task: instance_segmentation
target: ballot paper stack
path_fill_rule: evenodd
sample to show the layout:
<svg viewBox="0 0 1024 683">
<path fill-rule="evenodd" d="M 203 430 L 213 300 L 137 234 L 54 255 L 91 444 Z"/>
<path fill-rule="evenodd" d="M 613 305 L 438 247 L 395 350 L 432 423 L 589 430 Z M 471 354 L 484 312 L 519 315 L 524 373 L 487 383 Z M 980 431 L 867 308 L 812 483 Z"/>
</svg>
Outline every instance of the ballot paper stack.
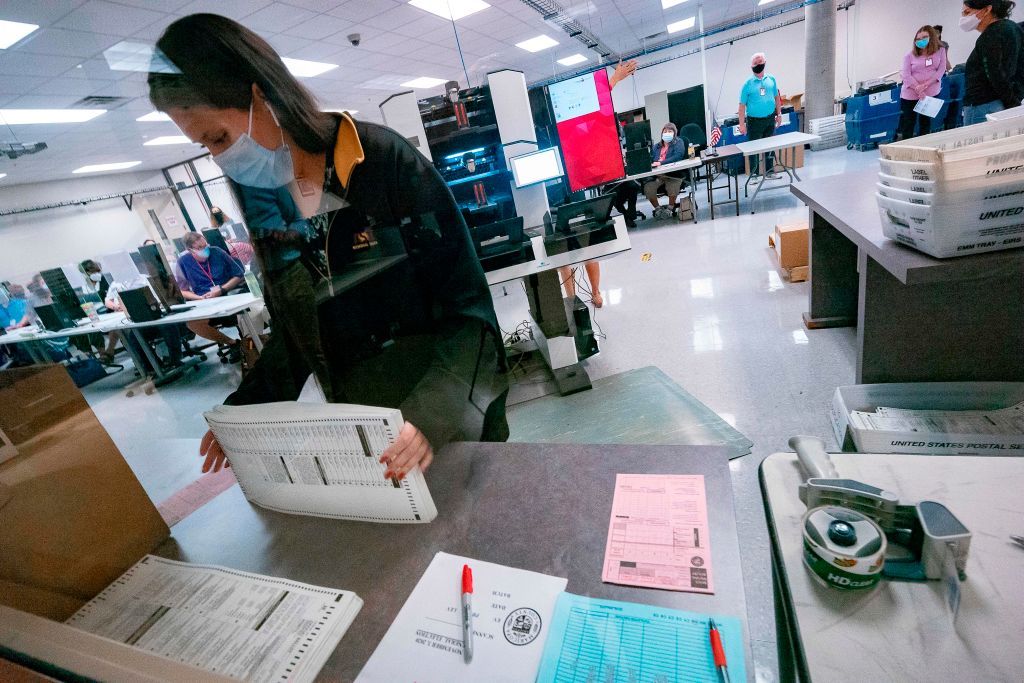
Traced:
<svg viewBox="0 0 1024 683">
<path fill-rule="evenodd" d="M 850 411 L 849 424 L 855 440 L 864 452 L 885 452 L 877 448 L 891 449 L 895 452 L 911 452 L 932 453 L 949 452 L 980 453 L 988 455 L 1024 455 L 1024 402 L 1009 407 L 989 410 L 923 410 L 877 407 L 874 412 Z"/>
<path fill-rule="evenodd" d="M 1024 246 L 1024 117 L 954 129 L 880 147 L 880 170 L 876 196 L 885 236 L 938 258 L 1002 250 Z"/>
</svg>

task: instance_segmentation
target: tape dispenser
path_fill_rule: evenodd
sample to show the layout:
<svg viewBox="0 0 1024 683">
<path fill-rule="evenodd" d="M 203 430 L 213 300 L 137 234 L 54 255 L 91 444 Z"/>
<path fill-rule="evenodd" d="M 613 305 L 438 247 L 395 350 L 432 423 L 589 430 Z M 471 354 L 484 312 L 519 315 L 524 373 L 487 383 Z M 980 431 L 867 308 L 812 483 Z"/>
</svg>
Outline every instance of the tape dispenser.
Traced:
<svg viewBox="0 0 1024 683">
<path fill-rule="evenodd" d="M 840 478 L 827 453 L 822 439 L 810 436 L 793 436 L 788 445 L 795 451 L 808 479 L 799 486 L 799 497 L 809 510 L 825 506 L 844 508 L 864 515 L 874 520 L 884 532 L 888 541 L 882 574 L 889 578 L 903 580 L 943 580 L 957 583 L 964 579 L 972 533 L 950 510 L 940 503 L 932 501 L 901 505 L 895 493 L 856 480 Z"/>
</svg>

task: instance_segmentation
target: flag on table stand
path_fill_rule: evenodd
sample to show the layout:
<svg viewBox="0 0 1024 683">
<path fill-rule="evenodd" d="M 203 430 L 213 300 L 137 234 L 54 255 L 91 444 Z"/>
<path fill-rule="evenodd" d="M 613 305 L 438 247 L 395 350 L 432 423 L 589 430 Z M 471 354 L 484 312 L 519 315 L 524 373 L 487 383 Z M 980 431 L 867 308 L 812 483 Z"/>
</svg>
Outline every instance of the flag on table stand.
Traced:
<svg viewBox="0 0 1024 683">
<path fill-rule="evenodd" d="M 720 141 L 722 134 L 721 128 L 717 125 L 712 129 L 709 142 L 712 149 L 712 151 L 708 153 L 713 156 L 718 154 L 716 153 L 715 148 Z"/>
</svg>

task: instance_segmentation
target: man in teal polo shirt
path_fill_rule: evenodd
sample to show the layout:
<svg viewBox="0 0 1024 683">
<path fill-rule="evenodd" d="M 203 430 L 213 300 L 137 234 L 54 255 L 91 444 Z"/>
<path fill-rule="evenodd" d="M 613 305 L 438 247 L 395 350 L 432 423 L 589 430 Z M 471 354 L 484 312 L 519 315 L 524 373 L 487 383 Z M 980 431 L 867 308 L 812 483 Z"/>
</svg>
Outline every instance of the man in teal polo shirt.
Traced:
<svg viewBox="0 0 1024 683">
<path fill-rule="evenodd" d="M 740 133 L 747 136 L 750 141 L 766 138 L 773 136 L 777 125 L 781 124 L 781 112 L 782 100 L 775 77 L 765 72 L 766 59 L 764 53 L 755 53 L 751 59 L 752 77 L 747 80 L 741 90 L 738 116 Z M 767 174 L 771 177 L 775 162 L 774 153 L 769 152 L 766 156 Z M 759 175 L 759 156 L 754 156 L 751 161 L 751 176 Z"/>
</svg>

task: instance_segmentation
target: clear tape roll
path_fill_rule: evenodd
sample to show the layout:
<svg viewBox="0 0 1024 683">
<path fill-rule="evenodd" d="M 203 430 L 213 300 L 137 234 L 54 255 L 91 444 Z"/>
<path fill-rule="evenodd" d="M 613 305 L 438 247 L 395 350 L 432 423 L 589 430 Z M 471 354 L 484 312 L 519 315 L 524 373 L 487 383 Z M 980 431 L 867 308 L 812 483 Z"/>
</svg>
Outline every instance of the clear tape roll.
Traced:
<svg viewBox="0 0 1024 683">
<path fill-rule="evenodd" d="M 841 590 L 864 590 L 872 588 L 880 582 L 887 544 L 885 534 L 878 524 L 868 517 L 855 511 L 835 506 L 824 506 L 809 509 L 802 519 L 803 545 L 803 561 L 816 579 L 824 585 Z"/>
</svg>

